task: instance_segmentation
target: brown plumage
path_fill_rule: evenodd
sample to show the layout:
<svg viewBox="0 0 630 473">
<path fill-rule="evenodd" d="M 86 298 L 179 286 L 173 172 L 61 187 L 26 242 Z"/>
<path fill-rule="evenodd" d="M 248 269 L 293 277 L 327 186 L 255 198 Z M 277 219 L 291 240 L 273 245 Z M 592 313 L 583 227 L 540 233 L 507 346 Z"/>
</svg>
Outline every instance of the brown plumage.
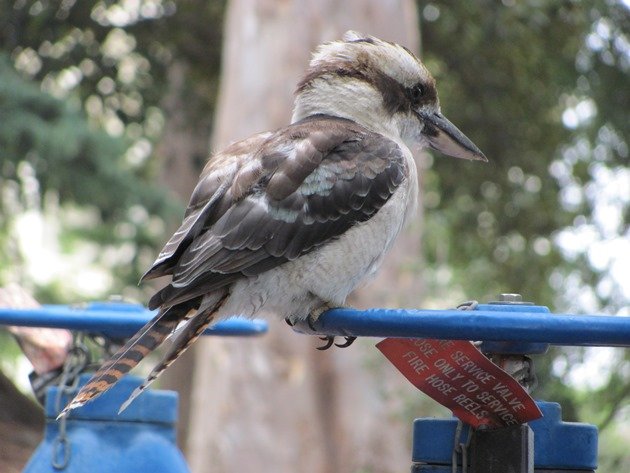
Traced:
<svg viewBox="0 0 630 473">
<path fill-rule="evenodd" d="M 405 167 L 399 146 L 348 120 L 332 117 L 319 116 L 310 118 L 273 133 L 265 133 L 234 144 L 208 162 L 193 193 L 181 226 L 167 243 L 154 264 L 143 277 L 143 281 L 168 274 L 173 281 L 150 298 L 149 309 L 161 308 L 158 315 L 101 367 L 60 415 L 93 399 L 107 390 L 167 338 L 180 322 L 191 320 L 182 329 L 165 358 L 120 409 L 125 408 L 185 350 L 213 320 L 213 316 L 227 297 L 230 284 L 242 278 L 255 276 L 309 252 L 346 231 L 351 226 L 368 219 L 384 204 L 403 179 Z M 215 303 L 204 301 L 204 306 L 200 308 L 206 294 L 211 294 L 217 299 Z"/>
<path fill-rule="evenodd" d="M 142 280 L 169 275 L 172 281 L 152 297 L 148 307 L 159 310 L 158 315 L 102 366 L 61 415 L 103 393 L 179 327 L 169 350 L 147 379 L 120 409 L 124 408 L 198 337 L 209 324 L 231 315 L 255 316 L 262 310 L 295 321 L 318 315 L 324 308 L 343 305 L 348 294 L 368 275 L 374 274 L 415 206 L 418 189 L 415 164 L 407 144 L 438 149 L 460 158 L 486 160 L 473 143 L 441 115 L 433 78 L 415 56 L 403 47 L 349 31 L 344 40 L 321 45 L 297 91 L 292 124 L 277 131 L 258 134 L 226 148 L 208 161 L 194 190 L 180 227 L 169 240 Z"/>
<path fill-rule="evenodd" d="M 179 306 L 162 310 L 150 321 L 105 363 L 99 369 L 92 377 L 87 384 L 83 386 L 77 395 L 60 413 L 59 417 L 66 415 L 70 410 L 83 405 L 87 402 L 97 397 L 112 386 L 134 367 L 148 354 L 160 345 L 170 334 L 190 309 L 184 306 Z"/>
<path fill-rule="evenodd" d="M 194 192 L 183 224 L 167 244 L 154 265 L 145 275 L 144 279 L 172 274 L 173 282 L 152 297 L 149 308 L 181 302 L 217 289 L 243 276 L 251 277 L 294 259 L 342 233 L 354 224 L 367 220 L 383 205 L 403 179 L 404 165 L 401 152 L 397 145 L 347 120 L 330 117 L 315 117 L 290 126 L 273 134 L 233 145 L 208 163 Z M 248 143 L 255 152 L 256 162 L 249 153 L 240 154 Z M 232 170 L 226 175 L 225 168 Z"/>
</svg>

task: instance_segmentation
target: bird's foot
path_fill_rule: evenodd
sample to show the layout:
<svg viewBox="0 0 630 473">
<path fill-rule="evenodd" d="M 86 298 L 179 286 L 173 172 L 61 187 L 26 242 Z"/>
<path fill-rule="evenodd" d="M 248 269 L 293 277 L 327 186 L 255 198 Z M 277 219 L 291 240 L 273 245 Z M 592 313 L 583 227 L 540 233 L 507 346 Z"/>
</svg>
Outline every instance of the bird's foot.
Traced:
<svg viewBox="0 0 630 473">
<path fill-rule="evenodd" d="M 352 344 L 356 339 L 358 337 L 348 336 L 344 337 L 346 342 L 342 343 L 335 343 L 335 336 L 324 336 L 319 339 L 326 342 L 324 345 L 317 347 L 317 349 L 322 351 L 327 350 L 334 345 L 340 348 L 346 348 L 352 345 Z M 307 319 L 307 323 L 312 330 L 315 330 L 314 324 L 324 312 L 334 308 L 338 308 L 327 303 L 313 310 L 309 315 Z"/>
<path fill-rule="evenodd" d="M 309 326 L 312 330 L 316 330 L 314 326 L 315 322 L 317 322 L 320 316 L 325 312 L 335 307 L 328 303 L 325 303 L 320 306 L 312 310 L 309 314 L 307 318 L 307 322 Z"/>
</svg>

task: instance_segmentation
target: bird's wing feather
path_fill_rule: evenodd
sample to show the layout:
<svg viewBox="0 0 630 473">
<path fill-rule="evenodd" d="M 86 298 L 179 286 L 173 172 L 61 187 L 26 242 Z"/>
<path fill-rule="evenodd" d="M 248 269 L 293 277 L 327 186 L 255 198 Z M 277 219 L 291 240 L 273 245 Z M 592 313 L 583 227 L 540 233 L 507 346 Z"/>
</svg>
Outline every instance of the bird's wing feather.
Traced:
<svg viewBox="0 0 630 473">
<path fill-rule="evenodd" d="M 261 146 L 272 133 L 267 132 L 258 134 L 228 147 L 221 153 L 210 160 L 202 173 L 188 204 L 183 222 L 177 230 L 165 245 L 152 266 L 142 277 L 141 281 L 171 274 L 178 257 L 181 253 L 191 242 L 212 220 L 212 214 L 220 205 L 220 201 L 227 202 L 233 192 L 231 188 L 237 173 L 245 174 L 242 164 L 245 159 L 250 156 L 251 150 Z"/>
<path fill-rule="evenodd" d="M 175 304 L 211 291 L 244 276 L 252 276 L 294 259 L 339 236 L 355 224 L 366 221 L 380 209 L 406 177 L 407 171 L 402 151 L 396 143 L 346 120 L 333 118 L 318 118 L 295 124 L 272 135 L 239 154 L 227 150 L 219 156 L 219 163 L 209 165 L 195 191 L 186 218 L 195 224 L 186 223 L 167 245 L 156 262 L 160 273 L 173 275 L 172 283 L 157 294 L 150 302 L 150 307 Z"/>
</svg>

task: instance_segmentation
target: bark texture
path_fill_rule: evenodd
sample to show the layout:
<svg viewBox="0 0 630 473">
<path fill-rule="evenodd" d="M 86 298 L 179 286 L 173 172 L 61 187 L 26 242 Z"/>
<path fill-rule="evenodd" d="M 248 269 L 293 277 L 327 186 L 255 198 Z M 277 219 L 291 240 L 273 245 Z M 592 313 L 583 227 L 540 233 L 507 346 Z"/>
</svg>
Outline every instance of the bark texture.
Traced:
<svg viewBox="0 0 630 473">
<path fill-rule="evenodd" d="M 41 406 L 18 390 L 10 379 L 0 371 L 0 473 L 16 473 L 20 472 L 43 437 L 44 417 Z M 40 373 L 57 368 L 64 360 L 67 349 L 65 341 L 71 341 L 66 330 L 59 330 L 44 328 L 18 327 L 8 327 L 8 331 L 13 335 Z M 25 290 L 15 284 L 0 288 L 0 307 L 23 308 L 32 308 L 40 306 Z"/>
</svg>

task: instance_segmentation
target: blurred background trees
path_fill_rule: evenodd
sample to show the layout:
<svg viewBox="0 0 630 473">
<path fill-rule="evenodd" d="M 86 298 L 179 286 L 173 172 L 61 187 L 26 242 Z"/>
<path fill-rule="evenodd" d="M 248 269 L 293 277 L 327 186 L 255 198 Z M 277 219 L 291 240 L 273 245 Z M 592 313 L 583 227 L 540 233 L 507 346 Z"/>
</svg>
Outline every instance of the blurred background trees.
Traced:
<svg viewBox="0 0 630 473">
<path fill-rule="evenodd" d="M 429 154 L 418 155 L 423 189 L 421 217 L 405 234 L 379 280 L 353 298 L 356 305 L 447 307 L 466 299 L 490 300 L 499 292 L 516 292 L 555 311 L 594 312 L 628 315 L 630 251 L 628 217 L 630 197 L 629 134 L 630 6 L 623 0 L 466 2 L 352 1 L 345 3 L 265 0 L 201 1 L 129 0 L 88 2 L 0 1 L 0 284 L 16 281 L 30 288 L 42 302 L 73 302 L 118 294 L 144 302 L 152 289 L 135 284 L 181 217 L 181 210 L 211 148 L 289 121 L 292 89 L 314 46 L 351 28 L 401 42 L 418 51 L 437 80 L 443 110 L 491 159 L 485 167 Z M 180 436 L 196 471 L 234 471 L 254 462 L 281 470 L 308 471 L 397 471 L 408 466 L 408 429 L 411 418 L 437 409 L 388 371 L 367 340 L 351 351 L 321 355 L 312 350 L 311 342 L 275 325 L 269 338 L 253 342 L 208 340 L 171 370 L 165 385 L 182 387 L 184 432 Z M 541 358 L 538 397 L 563 402 L 565 418 L 593 422 L 602 426 L 602 472 L 627 471 L 630 368 L 628 350 L 563 349 Z M 245 444 L 253 453 L 248 459 L 233 453 Z M 356 418 L 362 418 L 363 434 L 357 435 Z M 202 425 L 212 434 L 201 437 Z"/>
</svg>

